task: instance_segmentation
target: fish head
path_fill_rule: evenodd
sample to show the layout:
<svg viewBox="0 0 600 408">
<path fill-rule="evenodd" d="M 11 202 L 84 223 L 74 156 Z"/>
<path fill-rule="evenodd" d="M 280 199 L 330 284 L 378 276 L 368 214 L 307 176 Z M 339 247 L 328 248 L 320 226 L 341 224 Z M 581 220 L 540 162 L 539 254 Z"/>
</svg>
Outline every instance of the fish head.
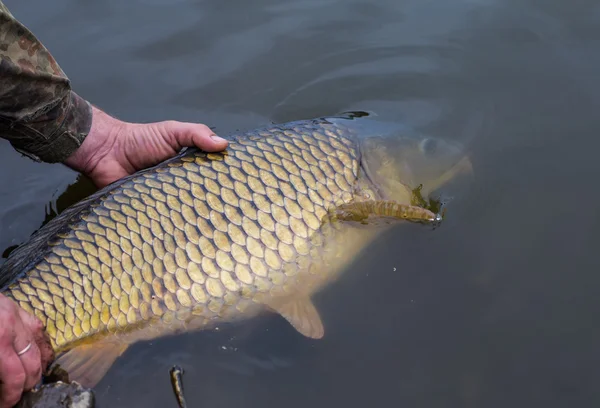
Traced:
<svg viewBox="0 0 600 408">
<path fill-rule="evenodd" d="M 430 136 L 424 136 L 394 132 L 359 132 L 359 136 L 361 176 L 359 180 L 359 190 L 362 190 L 363 198 L 368 200 L 370 195 L 376 199 L 391 200 L 404 204 L 423 204 L 423 197 L 429 197 L 434 193 L 439 193 L 441 188 L 458 180 L 463 180 L 473 176 L 473 167 L 464 146 L 458 142 Z"/>
</svg>

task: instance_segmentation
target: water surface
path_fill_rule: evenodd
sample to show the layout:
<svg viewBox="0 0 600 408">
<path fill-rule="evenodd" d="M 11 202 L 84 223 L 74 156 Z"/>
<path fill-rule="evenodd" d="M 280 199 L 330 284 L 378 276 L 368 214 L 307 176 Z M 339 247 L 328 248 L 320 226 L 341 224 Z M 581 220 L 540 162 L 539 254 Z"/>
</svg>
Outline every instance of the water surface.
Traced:
<svg viewBox="0 0 600 408">
<path fill-rule="evenodd" d="M 110 113 L 129 121 L 185 120 L 207 123 L 220 133 L 351 110 L 374 111 L 385 119 L 437 137 L 468 141 L 476 173 L 475 182 L 451 201 L 446 222 L 437 230 L 398 227 L 374 243 L 334 286 L 314 297 L 325 324 L 326 336 L 318 342 L 300 336 L 280 317 L 272 315 L 209 332 L 191 334 L 134 345 L 96 388 L 100 407 L 175 407 L 167 373 L 172 364 L 182 365 L 188 403 L 206 407 L 350 407 L 381 406 L 439 407 L 537 407 L 592 406 L 600 403 L 598 387 L 600 357 L 597 312 L 600 305 L 597 249 L 600 195 L 596 188 L 599 171 L 600 123 L 597 118 L 600 99 L 600 7 L 595 1 L 521 0 L 394 0 L 202 1 L 184 0 L 76 1 L 6 0 L 7 7 L 43 40 L 70 77 L 76 92 Z M 22 242 L 49 217 L 93 191 L 93 187 L 63 166 L 34 163 L 17 155 L 5 141 L 0 150 L 0 249 Z"/>
</svg>

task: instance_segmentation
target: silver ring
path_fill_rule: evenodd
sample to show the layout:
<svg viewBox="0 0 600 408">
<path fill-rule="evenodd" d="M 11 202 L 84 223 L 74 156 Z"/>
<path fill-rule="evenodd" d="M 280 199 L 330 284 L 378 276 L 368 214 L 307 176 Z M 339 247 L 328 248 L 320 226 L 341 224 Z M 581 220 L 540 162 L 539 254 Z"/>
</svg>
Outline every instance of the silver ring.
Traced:
<svg viewBox="0 0 600 408">
<path fill-rule="evenodd" d="M 19 356 L 20 356 L 27 352 L 31 347 L 32 346 L 32 342 L 28 342 L 30 343 L 21 351 L 16 354 Z"/>
</svg>

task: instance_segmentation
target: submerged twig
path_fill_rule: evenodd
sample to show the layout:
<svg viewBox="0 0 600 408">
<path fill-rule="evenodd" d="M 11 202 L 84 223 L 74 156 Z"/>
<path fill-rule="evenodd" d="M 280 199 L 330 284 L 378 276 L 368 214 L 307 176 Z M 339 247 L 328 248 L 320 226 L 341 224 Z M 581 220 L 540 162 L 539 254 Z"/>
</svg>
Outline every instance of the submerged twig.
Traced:
<svg viewBox="0 0 600 408">
<path fill-rule="evenodd" d="M 183 390 L 183 386 L 182 377 L 185 371 L 180 366 L 174 365 L 170 370 L 171 383 L 179 406 L 181 408 L 187 408 L 187 404 L 184 395 Z"/>
</svg>

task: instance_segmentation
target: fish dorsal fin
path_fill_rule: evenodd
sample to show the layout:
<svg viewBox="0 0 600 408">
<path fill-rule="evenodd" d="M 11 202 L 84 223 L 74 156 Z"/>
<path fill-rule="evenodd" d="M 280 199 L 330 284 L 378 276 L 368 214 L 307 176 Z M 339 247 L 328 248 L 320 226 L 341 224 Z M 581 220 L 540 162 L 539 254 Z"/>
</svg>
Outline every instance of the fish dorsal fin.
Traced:
<svg viewBox="0 0 600 408">
<path fill-rule="evenodd" d="M 315 339 L 319 339 L 323 337 L 324 333 L 324 327 L 318 312 L 311 300 L 307 297 L 296 298 L 288 302 L 270 307 L 276 312 L 286 319 L 298 332 L 307 337 Z"/>
<path fill-rule="evenodd" d="M 69 374 L 69 380 L 78 382 L 83 386 L 87 388 L 93 388 L 104 376 L 119 356 L 123 354 L 128 347 L 128 344 L 117 343 L 100 342 L 81 346 L 68 351 L 57 359 L 55 364 L 57 364 Z"/>
</svg>

